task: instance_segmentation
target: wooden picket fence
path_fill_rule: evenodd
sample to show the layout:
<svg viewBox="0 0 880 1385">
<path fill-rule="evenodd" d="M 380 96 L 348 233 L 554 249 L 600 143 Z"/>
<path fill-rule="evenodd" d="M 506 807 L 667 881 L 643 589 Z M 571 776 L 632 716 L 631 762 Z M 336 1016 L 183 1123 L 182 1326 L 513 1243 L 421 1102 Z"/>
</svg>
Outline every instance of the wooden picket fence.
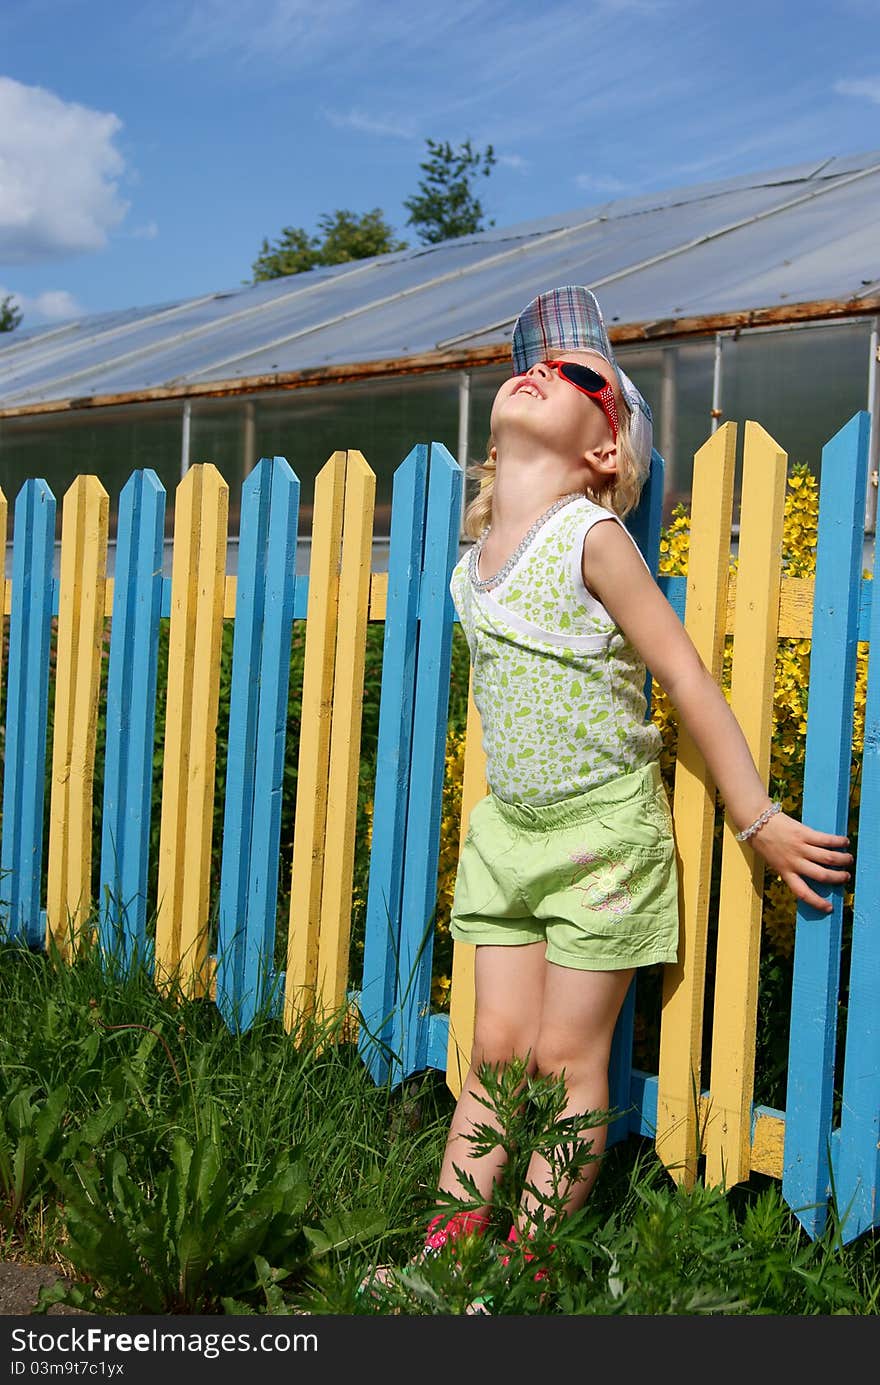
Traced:
<svg viewBox="0 0 880 1385">
<path fill-rule="evenodd" d="M 395 472 L 388 571 L 371 572 L 375 477 L 360 452 L 336 452 L 316 478 L 309 574 L 295 576 L 300 484 L 283 457 L 262 459 L 243 485 L 237 575 L 226 575 L 228 487 L 211 464 L 192 467 L 176 492 L 172 576 L 162 577 L 165 493 L 153 471 L 135 471 L 119 497 L 115 576 L 107 578 L 108 497 L 96 477 L 79 477 L 64 496 L 59 579 L 53 579 L 56 500 L 44 480 L 28 480 L 17 497 L 11 580 L 0 570 L 9 626 L 0 887 L 0 917 L 8 941 L 71 950 L 82 928 L 96 928 L 101 947 L 123 967 L 151 966 L 157 985 L 214 998 L 230 1029 L 244 1030 L 267 1008 L 291 1031 L 302 1017 L 353 1008 L 358 1048 L 373 1080 L 396 1083 L 427 1067 L 442 1070 L 456 1095 L 467 1070 L 474 1020 L 473 948 L 455 944 L 449 1014 L 431 1012 L 431 977 L 454 610 L 447 583 L 458 554 L 463 472 L 444 446 L 417 445 Z M 611 1064 L 612 1141 L 634 1132 L 652 1137 L 673 1178 L 731 1186 L 757 1171 L 780 1178 L 785 1198 L 811 1237 L 821 1234 L 833 1195 L 847 1241 L 877 1224 L 880 1099 L 880 872 L 875 825 L 880 819 L 880 664 L 869 664 L 841 1115 L 833 1110 L 843 908 L 838 890 L 832 916 L 798 908 L 785 1112 L 753 1104 L 763 877 L 760 859 L 724 828 L 718 913 L 709 924 L 715 790 L 688 735 L 680 734 L 675 771 L 674 814 L 681 878 L 681 961 L 665 969 L 658 1074 L 633 1069 L 634 983 L 617 1027 Z M 787 457 L 758 424 L 746 423 L 737 574 L 729 572 L 736 424 L 724 424 L 695 456 L 689 576 L 657 579 L 716 678 L 727 633 L 735 640 L 731 701 L 762 774 L 768 771 L 777 640 L 812 639 L 803 817 L 819 829 L 846 832 L 857 642 L 876 642 L 880 609 L 861 573 L 869 417 L 859 413 L 823 450 L 816 582 L 782 575 L 781 546 Z M 362 977 L 348 974 L 366 631 L 370 621 L 384 621 L 382 680 Z M 294 621 L 307 620 L 293 853 L 286 969 L 273 969 L 290 651 Z M 211 900 L 210 877 L 222 625 L 235 620 L 219 900 Z M 147 898 L 160 621 L 170 618 L 157 896 Z M 104 625 L 110 617 L 98 900 L 91 899 L 93 795 Z M 664 464 L 655 451 L 649 485 L 629 527 L 657 572 Z M 461 841 L 474 803 L 487 791 L 478 715 L 470 697 L 462 798 Z M 51 631 L 58 617 L 45 908 L 41 899 Z M 701 1073 L 708 942 L 716 946 L 709 1078 Z M 216 951 L 208 952 L 211 909 L 218 914 Z M 0 539 L 7 533 L 6 503 L 0 492 Z"/>
</svg>

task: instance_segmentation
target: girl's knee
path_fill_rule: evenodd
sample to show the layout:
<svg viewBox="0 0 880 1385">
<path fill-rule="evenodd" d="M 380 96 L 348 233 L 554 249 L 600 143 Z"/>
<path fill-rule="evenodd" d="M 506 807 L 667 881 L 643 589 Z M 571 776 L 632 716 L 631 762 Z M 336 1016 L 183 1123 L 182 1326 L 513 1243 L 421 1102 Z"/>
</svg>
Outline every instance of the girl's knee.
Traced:
<svg viewBox="0 0 880 1385">
<path fill-rule="evenodd" d="M 517 1059 L 523 1062 L 528 1075 L 533 1075 L 536 1069 L 536 1063 L 534 1055 L 534 1043 L 524 1036 L 497 1029 L 482 1032 L 479 1027 L 475 1034 L 471 1057 L 471 1068 L 474 1073 L 478 1072 L 481 1065 L 485 1063 L 492 1067 L 502 1067 Z"/>
<path fill-rule="evenodd" d="M 539 1036 L 535 1048 L 534 1060 L 536 1074 L 547 1077 L 564 1076 L 569 1082 L 580 1083 L 591 1078 L 601 1082 L 607 1078 L 609 1054 L 604 1051 L 573 1049 L 569 1044 L 557 1042 Z"/>
</svg>

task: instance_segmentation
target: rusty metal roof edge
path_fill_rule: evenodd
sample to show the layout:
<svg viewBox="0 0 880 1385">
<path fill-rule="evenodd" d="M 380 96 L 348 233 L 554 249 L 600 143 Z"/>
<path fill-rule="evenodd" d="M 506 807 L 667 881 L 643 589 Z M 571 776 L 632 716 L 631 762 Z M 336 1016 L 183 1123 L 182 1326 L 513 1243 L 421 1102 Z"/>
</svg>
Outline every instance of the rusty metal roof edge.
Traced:
<svg viewBox="0 0 880 1385">
<path fill-rule="evenodd" d="M 193 384 L 180 383 L 114 394 L 62 398 L 33 404 L 0 408 L 0 419 L 11 419 L 178 399 L 222 398 L 347 383 L 374 378 L 388 378 L 509 363 L 509 345 L 505 342 L 465 350 L 425 352 L 411 357 L 388 358 Z M 742 331 L 773 325 L 825 322 L 880 314 L 880 290 L 841 299 L 827 299 L 749 309 L 717 314 L 672 317 L 608 327 L 610 338 L 614 346 L 669 343 L 723 332 Z"/>
</svg>

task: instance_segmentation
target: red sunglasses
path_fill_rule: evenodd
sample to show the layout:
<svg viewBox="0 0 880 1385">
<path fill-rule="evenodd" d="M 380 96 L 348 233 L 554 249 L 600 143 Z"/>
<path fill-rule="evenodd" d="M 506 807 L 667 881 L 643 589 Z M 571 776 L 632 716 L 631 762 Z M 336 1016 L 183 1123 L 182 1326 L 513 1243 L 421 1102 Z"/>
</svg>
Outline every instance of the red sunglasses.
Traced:
<svg viewBox="0 0 880 1385">
<path fill-rule="evenodd" d="M 619 423 L 616 403 L 611 385 L 603 376 L 593 369 L 578 363 L 555 360 L 548 360 L 541 363 L 581 392 L 588 396 L 602 408 L 611 426 L 615 442 L 619 431 Z"/>
</svg>

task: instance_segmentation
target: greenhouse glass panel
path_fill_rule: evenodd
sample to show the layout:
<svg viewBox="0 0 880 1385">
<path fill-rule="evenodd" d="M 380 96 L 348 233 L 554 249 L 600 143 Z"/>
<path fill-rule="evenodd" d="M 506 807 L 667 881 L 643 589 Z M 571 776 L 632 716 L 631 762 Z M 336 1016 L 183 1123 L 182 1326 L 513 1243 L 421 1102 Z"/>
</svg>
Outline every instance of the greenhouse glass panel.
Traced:
<svg viewBox="0 0 880 1385">
<path fill-rule="evenodd" d="M 182 412 L 181 404 L 166 405 L 154 403 L 12 418 L 0 420 L 0 481 L 9 505 L 9 538 L 13 532 L 15 499 L 26 479 L 44 478 L 57 500 L 57 533 L 60 539 L 63 496 L 78 475 L 96 475 L 109 494 L 110 539 L 114 538 L 119 494 L 134 470 L 148 468 L 154 470 L 167 491 L 166 533 L 171 533 L 174 491 L 180 479 Z"/>
<path fill-rule="evenodd" d="M 711 414 L 715 347 L 713 338 L 677 343 L 662 347 L 623 347 L 617 354 L 621 366 L 636 384 L 652 408 L 654 423 L 654 445 L 665 460 L 663 520 L 667 524 L 676 505 L 691 503 L 694 455 L 712 434 Z"/>
<path fill-rule="evenodd" d="M 246 463 L 248 471 L 256 462 L 258 457 L 246 459 L 245 452 L 247 398 L 191 401 L 189 464 L 210 463 L 215 466 L 229 486 L 229 533 L 238 535 L 240 512 L 240 490 L 244 479 Z"/>
<path fill-rule="evenodd" d="M 859 411 L 867 407 L 870 335 L 870 323 L 862 322 L 800 328 L 786 331 L 758 332 L 723 339 L 721 404 L 723 420 L 736 419 L 741 436 L 744 420 L 754 420 L 762 426 L 788 455 L 789 463 L 806 462 L 817 477 L 821 474 L 821 455 L 824 445 Z M 739 437 L 735 500 L 735 518 L 739 513 L 742 441 Z"/>
<path fill-rule="evenodd" d="M 511 369 L 507 367 L 484 367 L 470 372 L 470 396 L 467 457 L 463 464 L 466 472 L 468 467 L 483 462 L 487 456 L 490 440 L 490 420 L 492 404 L 500 385 L 511 376 Z M 466 502 L 470 502 L 479 488 L 479 480 L 469 478 L 466 482 Z"/>
<path fill-rule="evenodd" d="M 386 540 L 390 533 L 393 473 L 417 443 L 443 442 L 455 458 L 458 444 L 459 372 L 450 371 L 428 375 L 410 375 L 297 390 L 269 397 L 261 396 L 255 402 L 255 435 L 257 456 L 284 456 L 301 482 L 300 509 L 300 536 L 310 535 L 315 477 L 335 450 L 358 449 L 376 475 L 374 534 Z"/>
</svg>

